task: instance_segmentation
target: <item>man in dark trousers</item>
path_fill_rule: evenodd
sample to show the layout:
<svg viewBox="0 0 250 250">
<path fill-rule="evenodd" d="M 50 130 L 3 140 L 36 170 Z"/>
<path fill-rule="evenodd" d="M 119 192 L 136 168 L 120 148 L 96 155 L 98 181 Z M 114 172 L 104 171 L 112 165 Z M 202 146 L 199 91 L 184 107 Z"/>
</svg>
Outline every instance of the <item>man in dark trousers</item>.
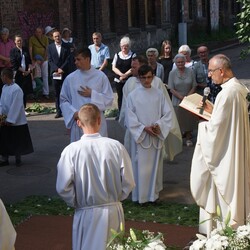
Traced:
<svg viewBox="0 0 250 250">
<path fill-rule="evenodd" d="M 63 81 L 67 75 L 68 61 L 70 53 L 69 49 L 62 43 L 61 35 L 59 31 L 54 31 L 53 34 L 54 43 L 51 43 L 48 47 L 48 60 L 50 68 L 50 74 L 52 78 L 52 82 L 54 86 L 55 90 L 56 106 L 56 114 L 55 118 L 59 118 L 62 117 L 62 113 L 60 107 L 60 93 Z"/>
</svg>

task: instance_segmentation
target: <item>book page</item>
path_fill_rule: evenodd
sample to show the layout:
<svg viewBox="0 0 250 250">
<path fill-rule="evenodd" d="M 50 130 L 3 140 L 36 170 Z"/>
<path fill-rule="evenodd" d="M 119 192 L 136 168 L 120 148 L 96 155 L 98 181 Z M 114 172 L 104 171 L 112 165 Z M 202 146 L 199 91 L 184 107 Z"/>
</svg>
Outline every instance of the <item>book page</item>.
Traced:
<svg viewBox="0 0 250 250">
<path fill-rule="evenodd" d="M 185 97 L 184 98 L 179 105 L 181 107 L 193 113 L 206 120 L 209 120 L 211 118 L 211 114 L 207 112 L 204 110 L 203 114 L 200 114 L 199 104 L 203 97 L 200 95 L 196 93 L 193 94 Z M 212 105 L 213 107 L 213 105 L 210 101 L 206 100 Z"/>
</svg>

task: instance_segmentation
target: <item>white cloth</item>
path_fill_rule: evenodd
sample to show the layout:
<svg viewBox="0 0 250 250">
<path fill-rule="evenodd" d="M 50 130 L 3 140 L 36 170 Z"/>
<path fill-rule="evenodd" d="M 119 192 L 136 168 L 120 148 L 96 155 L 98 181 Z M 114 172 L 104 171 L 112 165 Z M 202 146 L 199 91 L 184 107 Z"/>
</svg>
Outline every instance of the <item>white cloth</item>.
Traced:
<svg viewBox="0 0 250 250">
<path fill-rule="evenodd" d="M 7 116 L 6 121 L 13 124 L 14 126 L 17 125 L 23 125 L 27 123 L 27 121 L 23 104 L 23 94 L 22 89 L 15 83 L 13 83 L 10 85 L 5 84 L 3 87 L 0 102 L 0 114 L 4 114 Z"/>
<path fill-rule="evenodd" d="M 14 244 L 15 246 L 16 236 L 16 232 L 14 228 L 7 212 L 3 203 L 1 199 L 0 200 L 0 250 L 13 250 L 15 249 Z"/>
<path fill-rule="evenodd" d="M 167 102 L 165 97 L 161 91 L 153 87 L 147 88 L 140 86 L 130 93 L 127 98 L 126 121 L 129 130 L 133 138 L 130 142 L 130 149 L 134 176 L 136 184 L 136 188 L 132 192 L 132 200 L 141 203 L 152 201 L 152 202 L 159 198 L 159 193 L 163 188 L 163 148 L 164 140 L 167 136 L 172 126 L 172 114 L 171 109 Z M 161 132 L 159 136 L 153 137 L 144 131 L 145 126 L 149 126 L 156 123 L 160 126 Z"/>
<path fill-rule="evenodd" d="M 63 83 L 60 95 L 60 107 L 62 111 L 66 127 L 71 130 L 71 142 L 79 140 L 82 135 L 82 130 L 77 126 L 76 122 L 73 117 L 74 113 L 79 110 L 81 106 L 87 103 L 92 103 L 98 106 L 101 112 L 101 125 L 100 134 L 103 136 L 108 136 L 107 129 L 107 125 L 106 120 L 103 113 L 105 109 L 112 105 L 113 99 L 113 92 L 109 81 L 106 75 L 102 72 L 98 70 L 93 67 L 89 70 L 83 71 L 78 69 L 67 76 Z M 81 90 L 80 86 L 84 87 L 88 87 L 92 90 L 91 97 L 84 97 L 79 94 L 77 90 Z"/>
<path fill-rule="evenodd" d="M 191 190 L 193 196 L 198 205 L 201 207 L 200 220 L 210 219 L 216 215 L 216 208 L 219 204 L 224 220 L 230 210 L 231 216 L 230 224 L 236 227 L 244 224 L 250 211 L 249 206 L 249 179 L 250 157 L 250 145 L 249 122 L 246 97 L 247 91 L 239 82 L 236 78 L 232 78 L 227 82 L 221 85 L 222 90 L 217 96 L 211 118 L 210 120 L 199 124 L 197 142 L 193 156 L 190 180 Z M 200 232 L 209 235 L 212 229 L 212 220 L 200 225 Z"/>
<path fill-rule="evenodd" d="M 49 88 L 48 73 L 48 62 L 47 60 L 43 62 L 42 67 L 42 73 L 43 89 L 43 95 L 49 95 Z"/>
<path fill-rule="evenodd" d="M 110 229 L 112 228 L 118 232 L 120 229 L 120 223 L 124 223 L 124 216 L 122 206 L 120 202 L 128 196 L 134 186 L 134 182 L 131 163 L 128 153 L 122 144 L 115 140 L 100 136 L 100 134 L 93 134 L 91 135 L 83 135 L 79 141 L 72 143 L 63 150 L 62 154 L 57 166 L 58 171 L 56 187 L 58 194 L 71 206 L 76 208 L 73 224 L 73 250 L 105 250 L 107 242 L 111 235 Z"/>
<path fill-rule="evenodd" d="M 160 78 L 159 78 L 155 76 L 151 84 L 154 87 L 161 90 L 165 97 L 169 106 L 170 106 L 172 113 L 172 126 L 170 131 L 164 143 L 165 146 L 164 157 L 165 158 L 172 161 L 176 155 L 180 153 L 182 150 L 182 145 L 183 145 L 181 132 L 179 126 L 175 112 L 170 98 L 167 90 Z M 126 82 L 123 88 L 123 96 L 122 105 L 120 113 L 119 120 L 120 124 L 126 129 L 125 134 L 124 140 L 124 144 L 126 148 L 130 155 L 131 155 L 130 150 L 130 145 L 131 135 L 129 131 L 128 132 L 127 127 L 125 123 L 125 112 L 127 104 L 127 98 L 130 92 L 131 92 L 136 88 L 140 86 L 141 86 L 140 80 L 136 77 L 130 77 Z"/>
</svg>

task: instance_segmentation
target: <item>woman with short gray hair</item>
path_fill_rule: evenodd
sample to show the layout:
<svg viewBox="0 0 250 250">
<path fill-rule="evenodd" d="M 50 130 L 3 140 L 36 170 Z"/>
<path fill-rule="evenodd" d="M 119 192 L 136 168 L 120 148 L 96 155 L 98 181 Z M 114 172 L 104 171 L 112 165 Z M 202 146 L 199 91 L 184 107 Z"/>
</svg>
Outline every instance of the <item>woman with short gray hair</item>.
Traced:
<svg viewBox="0 0 250 250">
<path fill-rule="evenodd" d="M 186 137 L 186 146 L 193 146 L 192 137 L 192 130 L 197 127 L 196 118 L 189 112 L 178 106 L 184 97 L 194 93 L 196 89 L 196 85 L 197 85 L 193 71 L 189 68 L 185 68 L 186 58 L 183 54 L 178 54 L 174 57 L 174 61 L 177 66 L 178 67 L 170 72 L 168 81 L 168 85 L 172 94 L 172 101 L 181 130 L 183 134 L 183 137 Z"/>
</svg>

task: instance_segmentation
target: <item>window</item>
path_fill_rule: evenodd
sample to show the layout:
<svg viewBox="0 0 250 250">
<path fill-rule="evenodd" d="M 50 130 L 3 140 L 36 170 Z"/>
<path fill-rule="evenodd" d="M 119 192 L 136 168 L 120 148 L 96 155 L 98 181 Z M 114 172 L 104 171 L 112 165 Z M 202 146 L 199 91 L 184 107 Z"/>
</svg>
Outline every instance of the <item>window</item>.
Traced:
<svg viewBox="0 0 250 250">
<path fill-rule="evenodd" d="M 146 4 L 145 6 L 146 10 L 145 8 L 146 18 L 146 24 L 151 25 L 155 25 L 156 23 L 155 8 L 155 0 L 145 0 Z"/>
<path fill-rule="evenodd" d="M 139 1 L 140 0 L 128 0 L 128 26 L 131 27 L 139 27 L 140 25 L 139 18 L 140 18 Z"/>
</svg>

